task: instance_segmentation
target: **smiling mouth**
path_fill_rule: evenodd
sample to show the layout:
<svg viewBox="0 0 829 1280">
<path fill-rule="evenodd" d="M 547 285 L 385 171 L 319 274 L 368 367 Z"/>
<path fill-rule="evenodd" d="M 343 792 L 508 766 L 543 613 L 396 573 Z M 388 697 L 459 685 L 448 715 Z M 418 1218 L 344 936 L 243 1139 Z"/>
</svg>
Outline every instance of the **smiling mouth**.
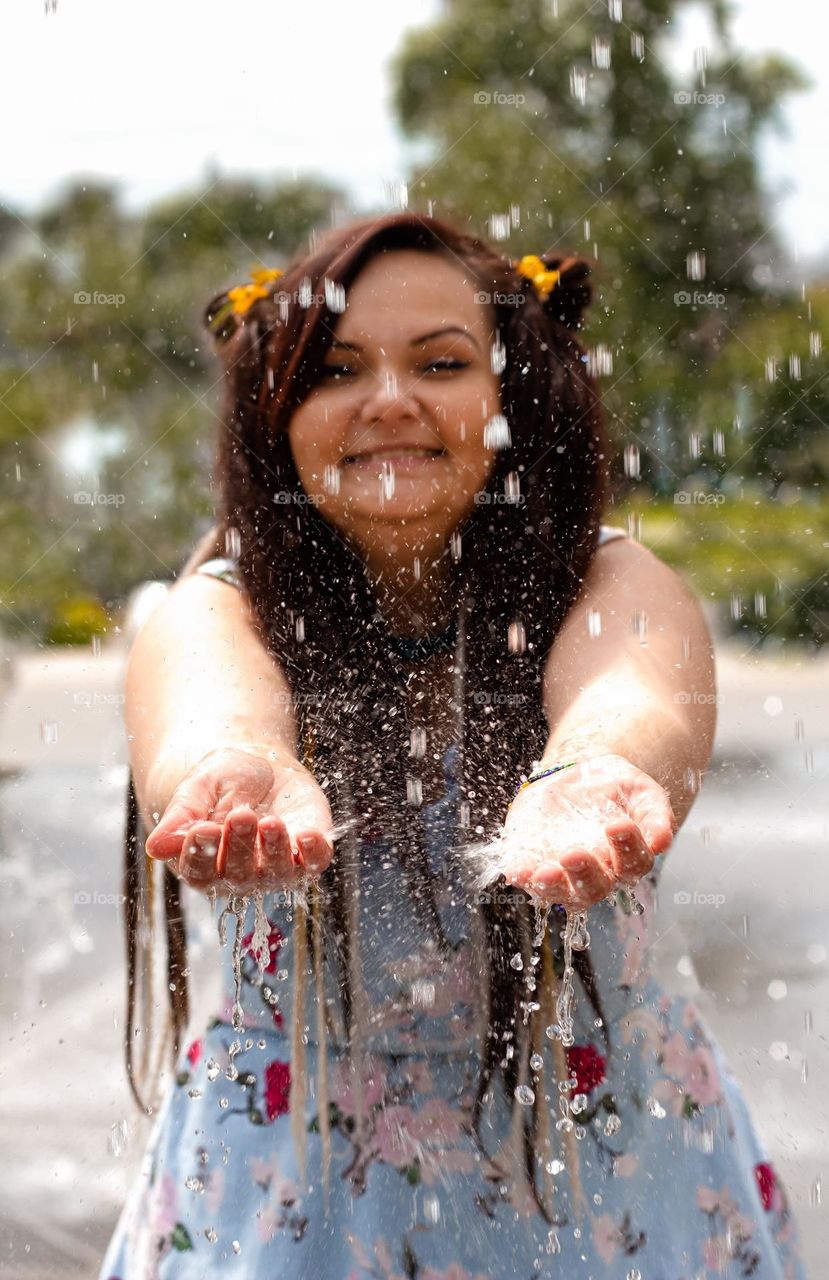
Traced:
<svg viewBox="0 0 829 1280">
<path fill-rule="evenodd" d="M 418 448 L 420 449 L 386 449 L 369 452 L 358 455 L 347 455 L 342 459 L 343 465 L 348 465 L 379 461 L 412 460 L 430 460 L 447 456 L 447 450 L 441 449 Z"/>
</svg>

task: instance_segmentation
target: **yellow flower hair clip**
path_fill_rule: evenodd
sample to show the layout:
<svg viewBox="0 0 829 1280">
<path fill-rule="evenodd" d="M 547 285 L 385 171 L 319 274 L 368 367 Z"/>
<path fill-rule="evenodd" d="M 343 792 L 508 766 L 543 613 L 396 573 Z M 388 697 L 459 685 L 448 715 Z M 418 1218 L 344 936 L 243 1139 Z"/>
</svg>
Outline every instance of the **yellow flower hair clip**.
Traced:
<svg viewBox="0 0 829 1280">
<path fill-rule="evenodd" d="M 284 273 L 281 269 L 271 268 L 258 268 L 251 271 L 250 276 L 251 282 L 231 288 L 226 293 L 226 300 L 210 318 L 208 327 L 224 342 L 234 330 L 235 322 L 228 329 L 228 323 L 235 316 L 243 316 L 257 300 L 269 296 L 268 284 L 279 279 Z"/>
<path fill-rule="evenodd" d="M 269 268 L 260 268 L 251 272 L 251 279 L 253 283 L 237 286 L 229 290 L 227 295 L 234 314 L 245 314 L 257 299 L 268 296 L 267 283 L 274 281 L 284 274 L 282 270 Z"/>
<path fill-rule="evenodd" d="M 536 255 L 526 255 L 514 264 L 517 272 L 531 280 L 541 301 L 545 301 L 560 279 L 560 271 L 548 269 L 541 258 Z"/>
</svg>

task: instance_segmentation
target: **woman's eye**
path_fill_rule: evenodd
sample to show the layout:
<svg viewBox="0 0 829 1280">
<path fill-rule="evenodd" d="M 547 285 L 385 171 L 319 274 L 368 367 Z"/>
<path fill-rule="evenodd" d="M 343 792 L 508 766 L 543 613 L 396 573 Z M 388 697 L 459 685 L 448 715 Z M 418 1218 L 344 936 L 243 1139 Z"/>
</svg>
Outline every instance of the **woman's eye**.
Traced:
<svg viewBox="0 0 829 1280">
<path fill-rule="evenodd" d="M 467 368 L 470 362 L 444 358 L 430 362 L 426 367 L 426 371 L 433 369 L 440 371 Z M 322 372 L 324 377 L 350 376 L 354 371 L 346 366 L 324 365 Z"/>
<path fill-rule="evenodd" d="M 468 367 L 469 362 L 450 359 L 444 359 L 431 362 L 428 368 L 446 369 L 457 368 L 464 368 Z"/>
</svg>

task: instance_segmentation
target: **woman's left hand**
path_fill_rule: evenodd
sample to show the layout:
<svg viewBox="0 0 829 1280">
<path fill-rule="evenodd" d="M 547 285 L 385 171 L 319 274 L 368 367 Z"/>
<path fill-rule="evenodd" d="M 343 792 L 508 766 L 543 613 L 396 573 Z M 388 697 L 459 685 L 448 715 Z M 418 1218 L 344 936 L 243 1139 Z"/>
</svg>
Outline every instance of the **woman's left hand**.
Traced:
<svg viewBox="0 0 829 1280">
<path fill-rule="evenodd" d="M 583 910 L 608 896 L 619 886 L 632 886 L 652 869 L 655 856 L 668 850 L 678 826 L 666 791 L 655 780 L 619 755 L 594 756 L 530 784 L 517 794 L 507 814 L 501 837 L 503 862 L 501 868 L 507 882 L 527 891 L 543 903 L 560 903 L 572 910 Z"/>
</svg>

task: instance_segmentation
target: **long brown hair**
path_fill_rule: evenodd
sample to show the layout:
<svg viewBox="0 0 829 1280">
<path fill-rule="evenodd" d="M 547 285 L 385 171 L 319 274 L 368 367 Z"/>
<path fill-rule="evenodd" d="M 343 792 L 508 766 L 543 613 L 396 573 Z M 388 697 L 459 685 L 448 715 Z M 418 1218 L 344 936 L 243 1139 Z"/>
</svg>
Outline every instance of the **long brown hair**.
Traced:
<svg viewBox="0 0 829 1280">
<path fill-rule="evenodd" d="M 250 308 L 243 321 L 228 309 L 227 292 L 213 298 L 204 315 L 225 365 L 225 401 L 215 477 L 222 497 L 218 522 L 192 554 L 183 572 L 216 555 L 234 554 L 264 643 L 290 679 L 303 729 L 314 729 L 316 778 L 329 796 L 335 823 L 379 815 L 398 842 L 415 897 L 440 935 L 417 808 L 406 804 L 406 781 L 415 772 L 402 710 L 402 682 L 383 646 L 377 599 L 360 555 L 312 503 L 289 498 L 303 493 L 286 432 L 292 413 L 316 384 L 347 290 L 372 256 L 400 248 L 442 254 L 464 266 L 476 290 L 492 299 L 497 340 L 506 352 L 499 388 L 511 442 L 498 452 L 482 500 L 452 535 L 450 592 L 462 615 L 465 653 L 456 847 L 496 837 L 518 781 L 542 754 L 549 733 L 541 698 L 544 661 L 593 560 L 606 493 L 605 437 L 602 405 L 577 334 L 590 296 L 590 264 L 582 258 L 542 255 L 545 266 L 561 274 L 545 302 L 503 253 L 443 220 L 407 211 L 353 222 L 316 238 Z M 474 1113 L 476 1132 L 489 1085 L 499 1071 L 513 1109 L 516 1084 L 529 1077 L 527 1060 L 549 1007 L 542 998 L 527 1021 L 526 976 L 508 963 L 518 951 L 526 957 L 533 919 L 529 897 L 516 890 L 481 901 L 489 1009 Z M 129 983 L 126 1056 L 134 1090 L 131 1054 L 140 955 L 143 854 L 137 832 L 139 818 L 131 782 L 126 871 Z M 164 871 L 171 1020 L 176 1052 L 187 1018 L 186 950 L 178 882 Z M 318 884 L 320 897 L 336 926 L 340 988 L 348 1027 L 351 1022 L 348 910 L 337 841 L 334 860 Z M 543 1091 L 532 1112 L 518 1108 L 526 1171 L 535 1190 L 536 1139 L 544 1114 Z M 600 1017 L 601 1009 L 588 956 L 573 956 L 585 989 Z M 503 1057 L 505 1042 L 514 1038 L 515 1050 Z"/>
</svg>

